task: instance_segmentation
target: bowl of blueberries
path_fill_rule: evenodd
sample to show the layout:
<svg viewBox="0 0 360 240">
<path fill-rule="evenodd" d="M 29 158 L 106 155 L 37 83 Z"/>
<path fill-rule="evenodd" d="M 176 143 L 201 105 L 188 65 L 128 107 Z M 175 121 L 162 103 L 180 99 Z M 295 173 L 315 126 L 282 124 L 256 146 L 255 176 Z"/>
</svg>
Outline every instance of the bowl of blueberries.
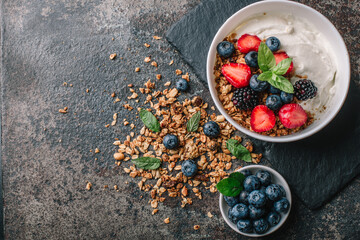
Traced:
<svg viewBox="0 0 360 240">
<path fill-rule="evenodd" d="M 242 173 L 245 177 L 243 182 L 239 182 L 243 189 L 237 196 L 231 197 L 225 196 L 221 193 L 219 201 L 221 213 L 227 224 L 235 231 L 243 235 L 250 237 L 260 237 L 268 235 L 274 232 L 282 226 L 288 217 L 291 207 L 292 199 L 290 189 L 285 179 L 276 171 L 269 167 L 261 165 L 251 165 L 241 168 L 238 172 Z"/>
</svg>

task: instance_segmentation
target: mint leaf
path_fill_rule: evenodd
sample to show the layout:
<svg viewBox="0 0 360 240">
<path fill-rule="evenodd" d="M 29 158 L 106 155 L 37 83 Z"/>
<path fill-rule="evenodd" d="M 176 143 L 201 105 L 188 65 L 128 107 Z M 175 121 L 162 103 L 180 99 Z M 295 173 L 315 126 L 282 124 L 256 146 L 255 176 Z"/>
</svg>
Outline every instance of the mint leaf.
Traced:
<svg viewBox="0 0 360 240">
<path fill-rule="evenodd" d="M 150 112 L 144 109 L 141 109 L 139 113 L 141 119 L 145 126 L 154 132 L 159 132 L 160 130 L 160 125 L 158 121 L 154 115 Z"/>
<path fill-rule="evenodd" d="M 245 177 L 242 173 L 238 172 L 232 172 L 229 177 L 220 181 L 216 186 L 220 193 L 221 193 L 226 196 L 229 196 L 234 197 L 240 194 L 240 193 L 243 189 L 243 182 L 245 178 Z"/>
<path fill-rule="evenodd" d="M 229 177 L 230 178 L 222 179 L 216 186 L 220 193 L 221 193 L 225 196 L 234 197 L 240 194 L 240 193 L 243 189 L 242 182 L 238 181 L 238 179 Z"/>
<path fill-rule="evenodd" d="M 193 132 L 197 131 L 201 117 L 201 112 L 199 111 L 195 113 L 189 120 L 187 124 L 187 131 L 189 132 Z"/>
<path fill-rule="evenodd" d="M 262 73 L 258 76 L 258 78 L 256 79 L 263 81 L 267 81 L 271 79 L 273 74 L 271 71 L 267 71 Z"/>
<path fill-rule="evenodd" d="M 226 146 L 229 151 L 237 158 L 245 161 L 246 162 L 251 162 L 251 155 L 249 151 L 236 140 L 234 139 L 228 139 L 226 143 Z"/>
<path fill-rule="evenodd" d="M 294 93 L 294 89 L 293 86 L 289 80 L 282 76 L 279 76 L 275 74 L 273 74 L 273 77 L 269 80 L 268 81 L 272 86 L 277 88 L 287 93 Z"/>
<path fill-rule="evenodd" d="M 240 172 L 234 172 L 230 174 L 229 178 L 233 178 L 238 180 L 238 181 L 242 183 L 243 182 L 245 178 L 244 174 L 243 174 Z"/>
<path fill-rule="evenodd" d="M 258 62 L 259 68 L 263 71 L 261 72 L 265 72 L 276 66 L 276 61 L 274 56 L 272 52 L 265 43 L 261 42 L 258 51 Z"/>
<path fill-rule="evenodd" d="M 159 168 L 161 164 L 161 163 L 160 159 L 156 158 L 148 157 L 141 157 L 139 158 L 130 160 L 139 168 L 141 168 L 145 170 L 150 170 L 148 169 L 154 170 Z"/>
<path fill-rule="evenodd" d="M 289 68 L 292 61 L 292 58 L 287 58 L 285 59 L 280 62 L 274 67 L 270 70 L 274 73 L 278 75 L 284 75 L 287 71 Z"/>
</svg>

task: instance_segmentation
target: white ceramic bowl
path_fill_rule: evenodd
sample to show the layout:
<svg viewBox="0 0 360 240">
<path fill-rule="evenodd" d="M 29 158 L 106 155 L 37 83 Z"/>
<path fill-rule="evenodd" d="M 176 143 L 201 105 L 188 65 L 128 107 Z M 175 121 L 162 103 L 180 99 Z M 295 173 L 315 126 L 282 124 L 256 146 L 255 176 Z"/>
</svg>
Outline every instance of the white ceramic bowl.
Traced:
<svg viewBox="0 0 360 240">
<path fill-rule="evenodd" d="M 261 165 L 251 165 L 242 168 L 238 171 L 246 170 L 247 169 L 251 171 L 254 175 L 258 170 L 265 170 L 270 172 L 272 177 L 272 183 L 279 184 L 284 188 L 286 193 L 286 197 L 288 200 L 290 204 L 289 211 L 285 214 L 281 213 L 281 219 L 279 223 L 279 224 L 274 227 L 271 227 L 267 232 L 263 234 L 251 233 L 244 233 L 239 231 L 234 223 L 229 220 L 228 216 L 228 212 L 230 207 L 226 203 L 222 194 L 220 194 L 219 201 L 220 210 L 222 215 L 222 216 L 228 225 L 235 231 L 243 235 L 250 237 L 260 237 L 268 235 L 274 232 L 282 226 L 285 222 L 288 217 L 291 210 L 292 203 L 291 192 L 289 187 L 285 179 L 276 171 L 269 167 L 268 167 Z"/>
<path fill-rule="evenodd" d="M 227 20 L 218 31 L 213 40 L 208 53 L 207 64 L 207 78 L 210 91 L 215 104 L 221 113 L 228 121 L 240 131 L 254 138 L 270 142 L 289 142 L 299 140 L 310 136 L 324 128 L 336 115 L 340 110 L 346 98 L 350 83 L 350 61 L 346 46 L 340 34 L 329 20 L 320 13 L 313 9 L 305 5 L 291 1 L 277 0 L 269 0 L 255 3 L 248 6 L 240 10 Z M 277 137 L 273 137 L 262 135 L 245 128 L 239 124 L 228 115 L 219 99 L 215 86 L 216 86 L 214 78 L 213 70 L 216 58 L 216 48 L 218 43 L 244 21 L 257 14 L 273 11 L 284 12 L 294 15 L 295 17 L 304 18 L 313 24 L 325 37 L 328 41 L 337 59 L 335 59 L 335 64 L 337 68 L 336 79 L 338 86 L 335 95 L 326 111 L 307 128 L 291 135 Z"/>
</svg>

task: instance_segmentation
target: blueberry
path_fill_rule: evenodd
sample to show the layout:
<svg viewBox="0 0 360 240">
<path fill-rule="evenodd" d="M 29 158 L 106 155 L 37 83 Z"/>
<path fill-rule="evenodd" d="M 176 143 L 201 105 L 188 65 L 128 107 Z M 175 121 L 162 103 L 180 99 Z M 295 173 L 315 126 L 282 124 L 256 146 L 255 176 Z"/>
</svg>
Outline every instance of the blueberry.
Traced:
<svg viewBox="0 0 360 240">
<path fill-rule="evenodd" d="M 227 41 L 222 41 L 224 42 L 220 42 L 217 46 L 217 51 L 220 56 L 227 58 L 231 56 L 235 49 L 234 45 L 231 43 Z"/>
<path fill-rule="evenodd" d="M 249 209 L 247 205 L 240 203 L 238 204 L 237 204 L 230 209 L 229 214 L 230 219 L 235 223 L 240 219 L 244 219 L 248 217 L 249 215 Z"/>
<path fill-rule="evenodd" d="M 246 177 L 247 177 L 253 174 L 252 173 L 250 170 L 246 169 L 241 171 L 240 172 Z"/>
<path fill-rule="evenodd" d="M 256 208 L 255 206 L 251 205 L 249 205 L 249 215 L 250 219 L 257 219 L 263 216 L 265 213 L 266 212 L 264 208 Z"/>
<path fill-rule="evenodd" d="M 243 184 L 245 190 L 249 192 L 252 192 L 254 190 L 260 189 L 261 185 L 260 181 L 256 176 L 252 175 L 251 175 L 247 177 L 246 177 Z"/>
<path fill-rule="evenodd" d="M 271 175 L 268 171 L 264 170 L 260 170 L 256 173 L 256 177 L 258 177 L 262 185 L 263 186 L 267 186 L 271 184 L 271 179 L 272 181 Z"/>
<path fill-rule="evenodd" d="M 179 79 L 176 83 L 176 88 L 180 91 L 184 92 L 188 90 L 189 87 L 189 83 L 184 79 Z"/>
<path fill-rule="evenodd" d="M 258 190 L 254 190 L 249 194 L 248 199 L 249 204 L 250 204 L 258 208 L 263 207 L 266 203 L 266 195 L 262 192 Z"/>
<path fill-rule="evenodd" d="M 249 233 L 253 231 L 251 230 L 253 230 L 251 221 L 247 219 L 240 219 L 237 223 L 237 227 L 240 232 Z"/>
<path fill-rule="evenodd" d="M 280 42 L 278 38 L 274 37 L 269 37 L 266 41 L 266 45 L 268 46 L 270 50 L 274 52 L 275 51 L 279 50 L 280 46 Z"/>
<path fill-rule="evenodd" d="M 228 205 L 228 206 L 232 207 L 239 203 L 239 196 L 233 197 L 224 196 L 224 199 Z"/>
<path fill-rule="evenodd" d="M 283 197 L 284 192 L 283 191 L 280 185 L 276 184 L 270 184 L 266 189 L 266 194 L 267 198 L 271 200 L 271 201 L 275 201 Z"/>
<path fill-rule="evenodd" d="M 207 136 L 212 137 L 216 137 L 218 136 L 220 132 L 220 128 L 218 124 L 217 123 L 213 121 L 208 121 L 210 122 L 205 123 L 203 127 L 204 133 Z"/>
<path fill-rule="evenodd" d="M 286 104 L 286 103 L 290 103 L 293 99 L 293 94 L 284 92 L 282 91 L 280 95 L 281 101 Z"/>
<path fill-rule="evenodd" d="M 266 186 L 260 186 L 262 187 L 258 190 L 261 192 L 265 194 L 265 198 L 266 196 Z"/>
<path fill-rule="evenodd" d="M 194 176 L 197 172 L 197 164 L 192 160 L 187 160 L 182 163 L 182 165 L 181 170 L 186 177 L 190 177 Z"/>
<path fill-rule="evenodd" d="M 256 233 L 261 234 L 265 233 L 268 230 L 269 226 L 268 222 L 265 219 L 261 218 L 262 219 L 255 220 L 253 223 L 253 227 Z"/>
<path fill-rule="evenodd" d="M 169 149 L 174 149 L 178 147 L 179 145 L 179 141 L 177 137 L 177 136 L 171 134 L 167 134 L 163 139 L 163 143 L 166 148 Z"/>
<path fill-rule="evenodd" d="M 240 202 L 245 204 L 249 204 L 248 199 L 249 192 L 248 194 L 248 192 L 243 190 L 243 191 L 240 192 L 239 196 L 239 200 Z"/>
<path fill-rule="evenodd" d="M 258 57 L 258 53 L 255 51 L 251 51 L 245 55 L 245 61 L 248 66 L 256 68 L 257 66 L 258 68 L 258 63 L 257 59 Z"/>
<path fill-rule="evenodd" d="M 258 78 L 259 74 L 256 74 L 252 75 L 252 76 L 250 80 L 250 89 L 251 87 L 254 91 L 259 92 L 261 92 L 267 89 L 269 85 L 270 84 L 266 81 L 262 81 L 258 80 Z"/>
<path fill-rule="evenodd" d="M 269 89 L 270 93 L 277 94 L 279 94 L 281 92 L 280 89 L 276 88 L 271 85 L 270 85 Z"/>
<path fill-rule="evenodd" d="M 270 212 L 267 217 L 267 220 L 270 226 L 275 226 L 279 223 L 281 219 L 281 215 L 279 213 L 272 211 L 274 212 Z"/>
<path fill-rule="evenodd" d="M 279 200 L 274 203 L 274 210 L 279 213 L 286 213 L 289 209 L 290 205 L 289 201 L 285 198 L 283 198 Z"/>
<path fill-rule="evenodd" d="M 278 110 L 282 105 L 282 103 L 280 97 L 277 95 L 271 95 L 267 97 L 266 102 L 266 106 L 272 110 Z"/>
</svg>

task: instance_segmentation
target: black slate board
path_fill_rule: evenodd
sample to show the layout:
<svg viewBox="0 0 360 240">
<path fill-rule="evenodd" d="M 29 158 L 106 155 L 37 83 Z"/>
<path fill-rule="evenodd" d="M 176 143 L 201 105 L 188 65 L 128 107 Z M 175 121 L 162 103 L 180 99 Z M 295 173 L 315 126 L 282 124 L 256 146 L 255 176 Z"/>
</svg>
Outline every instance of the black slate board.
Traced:
<svg viewBox="0 0 360 240">
<path fill-rule="evenodd" d="M 269 143 L 257 140 L 253 140 L 258 151 L 263 152 L 265 157 L 271 162 L 272 166 L 286 178 L 294 193 L 311 209 L 319 207 L 326 202 L 352 179 L 360 173 L 360 118 L 359 107 L 353 106 L 360 106 L 360 90 L 354 83 L 360 81 L 353 75 L 348 97 L 343 108 L 334 120 L 324 129 L 320 133 L 301 141 L 283 144 Z M 180 53 L 185 61 L 191 65 L 196 73 L 206 85 L 206 61 L 208 49 L 214 36 L 221 25 L 234 13 L 247 5 L 257 1 L 226 0 L 228 1 L 208 0 L 198 5 L 195 9 L 172 26 L 167 33 L 167 39 Z"/>
</svg>

